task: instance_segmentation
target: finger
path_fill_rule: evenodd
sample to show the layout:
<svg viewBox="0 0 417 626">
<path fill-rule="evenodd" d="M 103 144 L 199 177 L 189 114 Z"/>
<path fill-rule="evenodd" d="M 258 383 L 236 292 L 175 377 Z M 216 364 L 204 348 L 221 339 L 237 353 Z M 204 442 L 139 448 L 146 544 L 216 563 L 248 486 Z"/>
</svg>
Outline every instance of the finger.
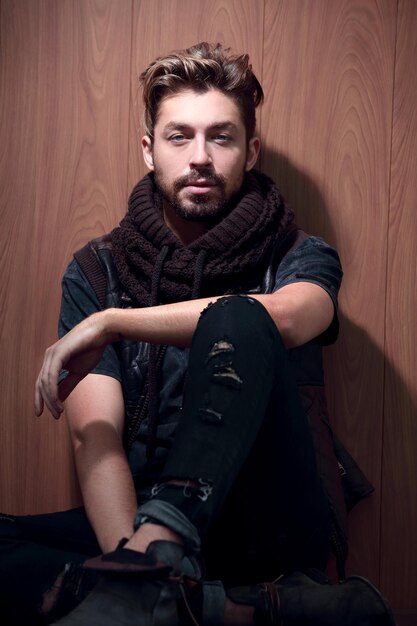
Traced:
<svg viewBox="0 0 417 626">
<path fill-rule="evenodd" d="M 60 417 L 64 409 L 63 405 L 51 399 L 47 396 L 44 396 L 44 401 L 48 409 L 54 418 L 54 419 L 58 420 Z"/>
<path fill-rule="evenodd" d="M 52 415 L 55 419 L 59 419 L 61 414 L 63 411 L 63 407 L 62 403 L 58 399 L 58 398 L 53 396 L 47 388 L 43 387 L 41 392 L 43 399 L 44 403 Z"/>
<path fill-rule="evenodd" d="M 42 395 L 39 388 L 39 376 L 38 378 L 35 385 L 35 396 L 34 401 L 35 415 L 39 417 L 43 412 L 44 406 Z"/>
<path fill-rule="evenodd" d="M 58 395 L 58 377 L 63 363 L 57 354 L 57 343 L 45 350 L 44 357 L 40 372 L 37 379 L 35 387 L 35 413 L 40 416 L 46 406 L 55 419 L 59 419 L 64 407 Z"/>
<path fill-rule="evenodd" d="M 43 386 L 43 398 L 54 418 L 58 420 L 64 409 L 64 407 L 59 396 L 58 385 L 59 374 L 62 368 L 62 361 L 57 353 L 58 351 L 56 348 L 57 344 L 56 344 L 47 350 L 47 357 L 45 361 L 45 365 L 42 378 Z"/>
<path fill-rule="evenodd" d="M 48 364 L 43 369 L 39 377 L 39 395 L 41 396 L 43 404 L 46 406 L 54 418 L 58 420 L 63 410 L 63 406 L 58 397 L 58 392 L 57 383 L 54 376 L 50 373 Z"/>
<path fill-rule="evenodd" d="M 52 415 L 55 419 L 59 419 L 64 409 L 63 403 L 60 400 L 58 396 L 58 387 L 55 394 L 55 392 L 48 391 L 48 395 L 44 395 L 44 400 L 48 408 Z"/>
</svg>

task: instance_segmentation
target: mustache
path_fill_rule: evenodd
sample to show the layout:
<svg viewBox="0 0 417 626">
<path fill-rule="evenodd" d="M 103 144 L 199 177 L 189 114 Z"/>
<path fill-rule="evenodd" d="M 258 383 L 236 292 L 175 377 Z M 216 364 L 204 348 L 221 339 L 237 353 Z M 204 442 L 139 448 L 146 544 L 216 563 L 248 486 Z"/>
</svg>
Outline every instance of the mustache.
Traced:
<svg viewBox="0 0 417 626">
<path fill-rule="evenodd" d="M 174 183 L 174 189 L 178 192 L 182 188 L 186 186 L 194 183 L 202 179 L 216 185 L 220 187 L 224 187 L 225 183 L 225 177 L 221 175 L 217 174 L 212 171 L 208 169 L 203 168 L 199 168 L 194 170 L 188 174 L 183 176 L 176 179 Z"/>
</svg>

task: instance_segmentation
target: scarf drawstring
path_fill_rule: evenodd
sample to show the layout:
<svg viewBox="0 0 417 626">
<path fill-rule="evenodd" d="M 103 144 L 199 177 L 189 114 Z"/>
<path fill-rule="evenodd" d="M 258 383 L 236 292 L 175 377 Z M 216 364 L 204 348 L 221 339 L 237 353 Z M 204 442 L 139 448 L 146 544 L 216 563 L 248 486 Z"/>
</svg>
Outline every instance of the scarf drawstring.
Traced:
<svg viewBox="0 0 417 626">
<path fill-rule="evenodd" d="M 163 270 L 164 263 L 166 258 L 169 251 L 169 245 L 164 245 L 161 250 L 156 260 L 156 261 L 152 277 L 151 290 L 151 306 L 157 306 L 158 300 L 160 281 Z"/>
<path fill-rule="evenodd" d="M 167 345 L 159 345 L 151 344 L 150 347 L 148 371 L 148 378 L 149 382 L 148 389 L 149 398 L 148 402 L 149 410 L 149 415 L 147 439 L 147 448 L 146 452 L 148 461 L 152 459 L 156 448 L 156 438 L 158 422 L 158 411 L 159 407 L 158 396 L 158 374 L 164 358 L 167 349 Z M 156 306 L 158 302 L 159 285 L 163 270 L 164 262 L 169 250 L 169 246 L 165 245 L 158 256 L 152 277 L 151 302 L 151 306 Z M 192 299 L 197 299 L 200 294 L 204 265 L 209 250 L 201 249 L 198 254 L 195 263 L 192 290 Z"/>
<path fill-rule="evenodd" d="M 159 346 L 151 343 L 149 351 L 148 373 L 149 417 L 147 443 L 147 455 L 148 459 L 152 458 L 155 446 L 158 412 L 158 362 L 163 359 L 166 350 L 166 346 Z M 151 291 L 151 306 L 157 306 L 158 302 L 159 288 L 165 260 L 169 251 L 169 246 L 164 245 L 161 250 L 157 258 L 152 276 Z"/>
<path fill-rule="evenodd" d="M 200 296 L 201 285 L 205 261 L 207 256 L 208 250 L 204 249 L 201 249 L 198 254 L 195 265 L 193 281 L 192 292 L 191 299 L 196 299 Z"/>
</svg>

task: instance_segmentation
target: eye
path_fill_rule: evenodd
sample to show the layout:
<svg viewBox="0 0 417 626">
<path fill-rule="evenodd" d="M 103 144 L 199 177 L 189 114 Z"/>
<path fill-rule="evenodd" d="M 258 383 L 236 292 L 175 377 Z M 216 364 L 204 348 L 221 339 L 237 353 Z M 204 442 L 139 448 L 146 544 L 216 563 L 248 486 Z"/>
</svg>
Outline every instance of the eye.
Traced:
<svg viewBox="0 0 417 626">
<path fill-rule="evenodd" d="M 169 139 L 170 142 L 174 144 L 181 144 L 185 142 L 187 138 L 186 137 L 184 134 L 180 133 L 175 133 L 175 134 L 170 136 Z"/>
<path fill-rule="evenodd" d="M 219 133 L 213 137 L 215 138 L 214 139 L 217 143 L 224 144 L 229 142 L 232 141 L 232 137 L 229 135 L 225 133 Z"/>
</svg>

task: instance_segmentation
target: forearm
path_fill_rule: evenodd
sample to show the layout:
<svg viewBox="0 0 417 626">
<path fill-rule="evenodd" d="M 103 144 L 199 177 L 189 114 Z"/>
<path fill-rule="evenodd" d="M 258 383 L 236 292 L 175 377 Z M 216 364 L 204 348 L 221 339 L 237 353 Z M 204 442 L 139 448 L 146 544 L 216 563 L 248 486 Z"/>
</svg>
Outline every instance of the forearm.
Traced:
<svg viewBox="0 0 417 626">
<path fill-rule="evenodd" d="M 136 309 L 108 309 L 98 314 L 102 318 L 103 331 L 111 339 L 121 336 L 126 339 L 142 341 L 151 343 L 171 345 L 189 348 L 201 314 L 207 306 L 225 296 L 220 296 L 151 307 Z M 270 306 L 271 300 L 269 295 L 254 295 L 253 297 L 262 303 L 271 314 L 272 309 L 276 317 L 275 321 L 279 326 L 278 317 L 279 313 L 275 308 Z"/>
<path fill-rule="evenodd" d="M 90 432 L 85 434 L 82 439 L 74 440 L 74 447 L 76 467 L 84 503 L 89 520 L 94 530 L 101 549 L 105 552 L 113 550 L 122 537 L 130 537 L 133 532 L 133 521 L 137 506 L 136 497 L 132 478 L 125 454 L 118 436 L 112 427 L 105 423 L 96 423 L 91 425 Z"/>
<path fill-rule="evenodd" d="M 120 382 L 112 377 L 96 374 L 88 374 L 73 391 L 66 404 L 66 412 L 79 480 L 85 507 L 101 548 L 105 551 L 113 550 L 122 537 L 130 537 L 133 531 L 133 520 L 136 509 L 136 497 L 131 474 L 122 444 L 125 416 L 123 396 Z"/>
<path fill-rule="evenodd" d="M 120 335 L 127 339 L 136 340 L 152 343 L 174 345 L 184 347 L 190 346 L 201 312 L 212 302 L 216 302 L 217 297 L 169 304 L 154 307 L 135 309 L 108 309 L 97 315 L 103 316 L 103 322 L 106 333 L 110 336 Z"/>
<path fill-rule="evenodd" d="M 218 300 L 220 296 L 139 309 L 109 309 L 98 314 L 103 319 L 103 330 L 109 338 L 121 336 L 134 340 L 185 347 L 190 346 L 201 313 L 209 304 Z M 319 287 L 313 284 L 299 283 L 284 287 L 278 292 L 270 294 L 250 294 L 250 297 L 256 299 L 265 307 L 278 329 L 286 347 L 294 347 L 310 340 L 325 330 L 330 323 L 333 315 L 333 305 L 328 295 Z"/>
</svg>

